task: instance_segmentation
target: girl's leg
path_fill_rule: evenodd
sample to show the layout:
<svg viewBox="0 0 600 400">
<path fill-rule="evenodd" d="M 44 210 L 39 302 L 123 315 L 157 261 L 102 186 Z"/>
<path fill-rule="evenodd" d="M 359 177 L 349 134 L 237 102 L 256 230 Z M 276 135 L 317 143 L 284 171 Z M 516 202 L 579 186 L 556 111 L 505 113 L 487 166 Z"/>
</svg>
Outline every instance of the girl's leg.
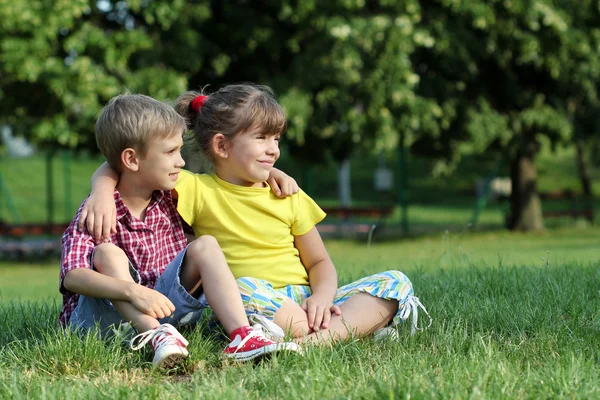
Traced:
<svg viewBox="0 0 600 400">
<path fill-rule="evenodd" d="M 121 280 L 136 283 L 130 274 L 129 261 L 122 249 L 110 243 L 104 243 L 99 245 L 94 249 L 93 258 L 94 267 L 99 273 L 116 278 Z M 155 328 L 160 325 L 156 319 L 140 311 L 129 302 L 121 301 L 111 301 L 115 308 L 126 321 L 130 321 L 133 327 L 139 332 L 147 331 Z"/>
<path fill-rule="evenodd" d="M 347 339 L 352 336 L 359 337 L 371 334 L 376 330 L 385 326 L 391 321 L 398 309 L 398 302 L 378 298 L 366 293 L 357 293 L 351 297 L 340 306 L 342 313 L 340 316 L 332 315 L 329 328 L 312 333 L 303 338 L 301 342 L 327 342 Z"/>
<path fill-rule="evenodd" d="M 187 249 L 180 277 L 182 286 L 193 296 L 197 297 L 203 291 L 210 306 L 228 334 L 240 327 L 250 325 L 245 313 L 240 293 L 235 279 L 229 268 L 223 253 L 216 239 L 211 236 L 201 236 L 192 242 Z"/>
<path fill-rule="evenodd" d="M 311 332 L 308 326 L 308 319 L 305 311 L 294 300 L 298 301 L 300 299 L 293 299 L 279 290 L 275 290 L 270 283 L 264 280 L 248 277 L 241 277 L 237 281 L 247 315 L 259 315 L 271 321 L 283 329 L 283 333 L 290 335 L 295 338 L 302 337 Z"/>
<path fill-rule="evenodd" d="M 309 334 L 304 340 L 313 342 L 325 342 L 345 339 L 352 335 L 359 336 L 366 336 L 392 322 L 396 325 L 409 316 L 402 314 L 407 306 L 408 300 L 413 294 L 412 284 L 404 274 L 398 271 L 387 271 L 363 278 L 339 288 L 336 295 L 335 304 L 341 308 L 342 312 L 340 316 L 332 316 L 329 329 Z"/>
<path fill-rule="evenodd" d="M 273 321 L 278 325 L 284 329 L 285 333 L 291 335 L 292 338 L 301 338 L 312 332 L 308 325 L 308 315 L 300 306 L 292 300 L 288 298 L 285 301 L 277 311 L 274 316 Z"/>
</svg>

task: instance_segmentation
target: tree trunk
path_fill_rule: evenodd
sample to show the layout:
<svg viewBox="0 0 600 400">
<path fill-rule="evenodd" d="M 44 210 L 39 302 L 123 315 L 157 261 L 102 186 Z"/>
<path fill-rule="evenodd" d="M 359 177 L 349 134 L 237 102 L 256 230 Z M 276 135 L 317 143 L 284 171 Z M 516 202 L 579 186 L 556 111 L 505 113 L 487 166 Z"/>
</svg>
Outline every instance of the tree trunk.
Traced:
<svg viewBox="0 0 600 400">
<path fill-rule="evenodd" d="M 593 208 L 591 180 L 588 163 L 585 157 L 585 145 L 584 140 L 580 138 L 575 141 L 577 156 L 577 164 L 578 172 L 583 192 L 584 202 L 584 206 L 586 210 L 592 210 Z M 586 217 L 592 222 L 593 218 L 591 214 Z"/>
<path fill-rule="evenodd" d="M 586 198 L 591 196 L 592 192 L 591 187 L 591 181 L 588 164 L 585 158 L 584 149 L 585 145 L 583 139 L 577 139 L 575 143 L 577 152 L 577 166 L 581 184 L 583 192 Z"/>
<path fill-rule="evenodd" d="M 536 176 L 535 157 L 537 150 L 537 145 L 533 139 L 525 144 L 519 151 L 512 163 L 511 170 L 512 189 L 510 197 L 510 216 L 508 225 L 509 229 L 525 231 L 538 230 L 543 229 L 543 221 L 541 203 L 536 186 Z"/>
<path fill-rule="evenodd" d="M 338 193 L 340 202 L 340 206 L 344 208 L 349 208 L 351 205 L 351 189 L 350 176 L 351 178 L 350 169 L 350 159 L 344 159 L 340 164 L 338 171 Z"/>
</svg>

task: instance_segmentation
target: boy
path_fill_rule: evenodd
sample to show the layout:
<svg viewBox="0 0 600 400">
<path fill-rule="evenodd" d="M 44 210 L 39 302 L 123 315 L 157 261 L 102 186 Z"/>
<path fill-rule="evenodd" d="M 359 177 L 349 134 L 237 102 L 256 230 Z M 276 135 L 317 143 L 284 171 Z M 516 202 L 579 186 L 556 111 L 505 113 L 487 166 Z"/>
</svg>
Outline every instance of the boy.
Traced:
<svg viewBox="0 0 600 400">
<path fill-rule="evenodd" d="M 138 349 L 149 342 L 154 350 L 153 365 L 169 369 L 188 356 L 187 342 L 172 324 L 181 325 L 196 323 L 209 304 L 233 341 L 224 350 L 223 357 L 244 361 L 269 353 L 284 350 L 301 352 L 296 343 L 275 343 L 264 336 L 260 325 L 249 326 L 236 282 L 215 239 L 210 236 L 200 237 L 187 246 L 183 228 L 170 193 L 184 164 L 180 153 L 186 123 L 172 108 L 147 96 L 126 94 L 113 98 L 103 110 L 97 122 L 95 131 L 97 143 L 110 166 L 120 173 L 120 179 L 114 193 L 118 222 L 109 242 L 98 244 L 88 232 L 78 232 L 77 225 L 84 203 L 63 236 L 60 279 L 60 290 L 63 295 L 63 308 L 59 318 L 60 326 L 86 330 L 98 325 L 104 335 L 115 325 L 129 322 L 140 333 L 131 342 L 132 349 Z"/>
</svg>

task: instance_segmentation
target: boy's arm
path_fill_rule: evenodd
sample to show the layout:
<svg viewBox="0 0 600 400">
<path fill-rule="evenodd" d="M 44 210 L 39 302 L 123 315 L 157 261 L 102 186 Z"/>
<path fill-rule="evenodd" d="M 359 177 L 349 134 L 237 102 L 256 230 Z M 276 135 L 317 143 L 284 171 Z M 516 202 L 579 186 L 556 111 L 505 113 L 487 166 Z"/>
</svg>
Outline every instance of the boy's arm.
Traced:
<svg viewBox="0 0 600 400">
<path fill-rule="evenodd" d="M 332 304 L 337 291 L 338 280 L 336 271 L 332 261 L 315 226 L 309 232 L 303 235 L 295 236 L 295 247 L 298 249 L 301 260 L 307 271 L 312 292 L 312 295 L 302 303 L 302 308 L 307 311 L 309 327 L 314 330 L 319 330 L 320 327 L 327 329 L 333 312 L 337 315 L 341 314 L 340 308 Z"/>
<path fill-rule="evenodd" d="M 283 198 L 290 196 L 297 193 L 299 191 L 299 187 L 297 183 L 294 179 L 277 168 L 273 168 L 270 173 L 269 177 L 267 181 L 272 190 L 278 197 Z"/>
<path fill-rule="evenodd" d="M 127 301 L 140 311 L 155 318 L 162 318 L 172 314 L 174 307 L 167 297 L 157 291 L 132 282 L 125 281 L 105 275 L 93 270 L 92 261 L 92 254 L 97 247 L 88 232 L 79 232 L 75 226 L 75 222 L 72 222 L 63 235 L 61 253 L 60 290 L 62 294 L 68 292 L 85 295 L 91 297 L 104 298 L 115 301 Z M 82 206 L 75 217 L 75 221 L 84 207 Z"/>
<path fill-rule="evenodd" d="M 93 270 L 85 268 L 77 268 L 67 272 L 64 278 L 63 283 L 64 288 L 71 292 L 81 294 L 89 297 L 104 298 L 114 301 L 122 301 L 129 302 L 140 311 L 152 317 L 157 319 L 166 317 L 172 314 L 175 308 L 171 301 L 165 296 L 159 292 L 135 283 L 125 281 L 112 277 L 101 274 Z"/>
<path fill-rule="evenodd" d="M 92 187 L 90 195 L 86 201 L 77 223 L 78 229 L 82 233 L 85 226 L 88 231 L 97 242 L 106 242 L 110 241 L 110 234 L 116 232 L 116 208 L 113 195 L 116 186 L 119 180 L 119 175 L 105 161 L 94 173 L 91 180 Z"/>
</svg>

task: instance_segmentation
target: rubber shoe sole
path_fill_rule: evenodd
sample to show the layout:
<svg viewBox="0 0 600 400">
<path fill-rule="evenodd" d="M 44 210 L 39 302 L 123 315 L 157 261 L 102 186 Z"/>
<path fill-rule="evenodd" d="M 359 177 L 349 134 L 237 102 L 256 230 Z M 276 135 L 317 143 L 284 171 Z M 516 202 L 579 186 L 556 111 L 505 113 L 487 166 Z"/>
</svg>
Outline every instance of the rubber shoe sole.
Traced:
<svg viewBox="0 0 600 400">
<path fill-rule="evenodd" d="M 268 345 L 258 349 L 243 352 L 231 353 L 223 353 L 223 358 L 231 360 L 240 362 L 249 361 L 257 358 L 271 355 L 276 353 L 283 352 L 294 352 L 302 355 L 302 348 L 298 344 L 291 342 L 287 342 L 285 343 L 277 343 L 272 345 Z"/>
</svg>

